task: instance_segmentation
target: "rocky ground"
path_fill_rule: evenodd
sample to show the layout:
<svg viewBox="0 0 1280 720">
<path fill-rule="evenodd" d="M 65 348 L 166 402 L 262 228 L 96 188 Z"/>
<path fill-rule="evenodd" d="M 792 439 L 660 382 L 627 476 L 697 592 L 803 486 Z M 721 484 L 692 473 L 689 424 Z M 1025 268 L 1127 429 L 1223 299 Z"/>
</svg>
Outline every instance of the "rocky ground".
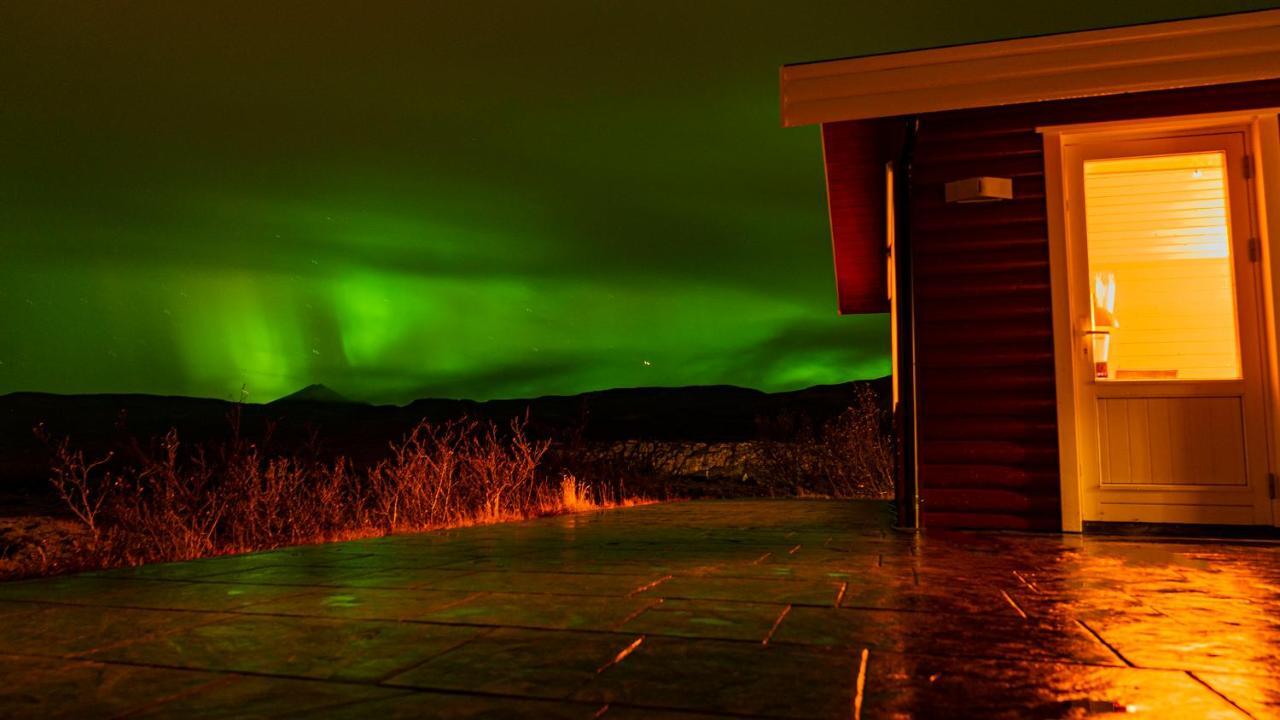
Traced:
<svg viewBox="0 0 1280 720">
<path fill-rule="evenodd" d="M 74 557 L 78 548 L 87 540 L 87 532 L 82 524 L 71 515 L 63 504 L 47 494 L 9 493 L 0 495 L 0 579 L 28 574 L 50 574 L 67 566 L 69 559 Z"/>
</svg>

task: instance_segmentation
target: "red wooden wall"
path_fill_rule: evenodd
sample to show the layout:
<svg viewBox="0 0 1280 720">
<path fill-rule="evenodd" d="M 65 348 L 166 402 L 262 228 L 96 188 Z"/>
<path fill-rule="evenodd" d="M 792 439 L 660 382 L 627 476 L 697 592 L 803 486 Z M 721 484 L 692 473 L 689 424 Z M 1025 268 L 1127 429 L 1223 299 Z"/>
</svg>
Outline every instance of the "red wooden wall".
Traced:
<svg viewBox="0 0 1280 720">
<path fill-rule="evenodd" d="M 1020 122 L 1001 129 L 966 122 L 966 116 L 935 116 L 922 119 L 916 148 L 911 217 L 915 267 L 917 355 L 917 428 L 921 523 L 925 526 L 946 526 L 1051 529 L 1059 525 L 1056 415 L 1046 216 L 1040 135 Z M 982 175 L 1014 178 L 1014 200 L 988 204 L 948 205 L 943 200 L 944 182 Z"/>
<path fill-rule="evenodd" d="M 885 167 L 893 148 L 883 121 L 824 124 L 822 135 L 839 312 L 845 314 L 889 312 L 886 242 L 887 199 Z"/>
<path fill-rule="evenodd" d="M 1041 135 L 1034 129 L 1039 126 L 1244 109 L 1280 105 L 1280 80 L 922 115 L 915 156 L 911 219 L 917 305 L 917 418 L 921 523 L 927 526 L 1055 530 L 1060 528 L 1058 458 L 1047 223 Z M 949 205 L 942 200 L 945 182 L 982 175 L 1013 177 L 1014 200 L 987 204 Z"/>
</svg>

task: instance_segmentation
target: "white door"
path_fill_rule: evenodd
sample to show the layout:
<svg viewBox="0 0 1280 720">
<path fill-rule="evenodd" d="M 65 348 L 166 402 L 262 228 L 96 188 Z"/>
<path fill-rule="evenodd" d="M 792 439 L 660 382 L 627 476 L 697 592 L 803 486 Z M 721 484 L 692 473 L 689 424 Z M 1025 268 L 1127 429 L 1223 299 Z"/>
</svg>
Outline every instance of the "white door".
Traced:
<svg viewBox="0 0 1280 720">
<path fill-rule="evenodd" d="M 1076 368 L 1082 511 L 1084 520 L 1232 524 L 1270 524 L 1258 269 L 1243 132 L 1218 133 L 1066 144 L 1063 159 L 1071 272 L 1070 286 Z"/>
</svg>

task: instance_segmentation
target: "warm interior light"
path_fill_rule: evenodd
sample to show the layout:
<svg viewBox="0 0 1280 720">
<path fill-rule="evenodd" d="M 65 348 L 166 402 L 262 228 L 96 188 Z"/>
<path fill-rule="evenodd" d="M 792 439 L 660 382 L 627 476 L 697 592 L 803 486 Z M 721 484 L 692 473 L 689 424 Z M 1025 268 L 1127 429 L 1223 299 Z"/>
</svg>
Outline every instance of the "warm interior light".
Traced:
<svg viewBox="0 0 1280 720">
<path fill-rule="evenodd" d="M 1085 207 L 1089 272 L 1093 287 L 1093 349 L 1097 378 L 1105 380 L 1229 379 L 1241 377 L 1224 156 L 1221 152 L 1196 153 L 1086 161 L 1084 165 Z"/>
</svg>

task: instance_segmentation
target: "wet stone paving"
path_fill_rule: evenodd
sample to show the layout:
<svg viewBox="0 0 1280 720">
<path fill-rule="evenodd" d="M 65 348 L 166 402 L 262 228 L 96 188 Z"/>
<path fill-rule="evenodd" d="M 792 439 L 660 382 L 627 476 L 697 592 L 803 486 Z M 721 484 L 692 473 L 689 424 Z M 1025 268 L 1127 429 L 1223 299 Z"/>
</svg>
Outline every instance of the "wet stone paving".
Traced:
<svg viewBox="0 0 1280 720">
<path fill-rule="evenodd" d="M 71 718 L 123 717 L 548 718 L 1045 718 L 1049 717 L 1280 718 L 1280 545 L 1264 542 L 1224 542 L 962 532 L 900 533 L 889 528 L 886 506 L 869 501 L 688 501 L 425 534 L 398 536 L 0 585 L 0 717 Z"/>
</svg>

